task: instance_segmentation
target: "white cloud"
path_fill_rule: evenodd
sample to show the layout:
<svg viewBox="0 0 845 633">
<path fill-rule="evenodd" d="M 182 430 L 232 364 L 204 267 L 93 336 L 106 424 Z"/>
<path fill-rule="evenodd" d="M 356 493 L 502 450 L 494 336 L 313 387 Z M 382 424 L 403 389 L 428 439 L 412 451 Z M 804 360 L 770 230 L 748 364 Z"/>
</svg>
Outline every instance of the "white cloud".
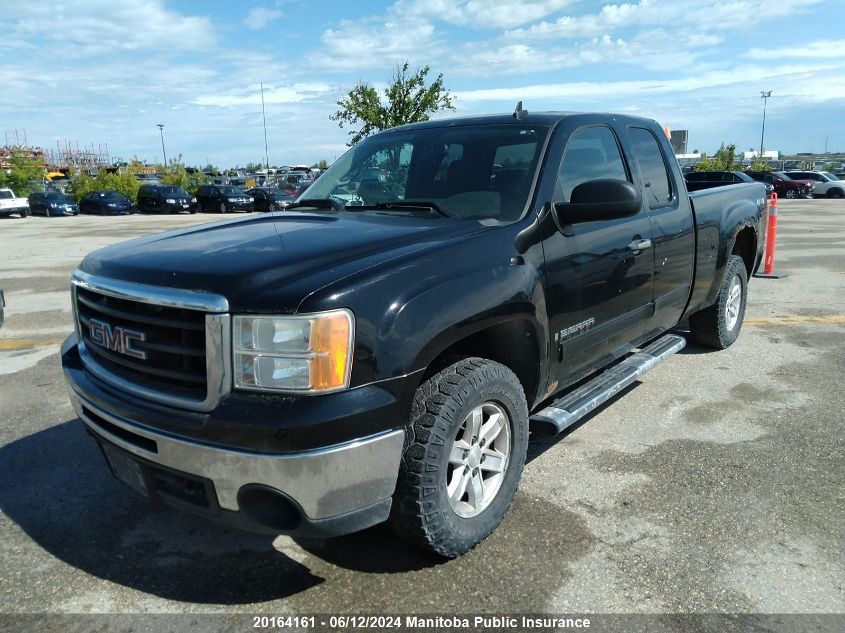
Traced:
<svg viewBox="0 0 845 633">
<path fill-rule="evenodd" d="M 343 20 L 336 29 L 327 29 L 321 38 L 325 50 L 314 56 L 318 67 L 334 71 L 345 71 L 391 67 L 406 60 L 413 64 L 424 64 L 442 55 L 446 48 L 445 42 L 435 36 L 434 24 L 421 19 L 408 23 L 403 18 L 372 16 L 358 20 Z"/>
<path fill-rule="evenodd" d="M 462 74 L 493 76 L 497 75 L 530 74 L 541 68 L 546 71 L 564 68 L 573 68 L 602 63 L 633 65 L 649 70 L 685 70 L 712 46 L 722 42 L 722 37 L 715 34 L 702 34 L 683 30 L 671 31 L 660 29 L 646 29 L 629 38 L 605 35 L 562 45 L 536 45 L 526 42 L 490 41 L 465 45 L 452 66 L 453 71 Z"/>
<path fill-rule="evenodd" d="M 719 2 L 681 2 L 677 0 L 642 0 L 637 3 L 606 4 L 598 13 L 576 16 L 563 16 L 554 21 L 544 21 L 525 28 L 510 30 L 507 37 L 518 39 L 550 39 L 595 37 L 621 29 L 645 25 L 655 26 L 670 25 L 674 28 L 687 27 L 702 31 L 748 30 L 763 21 L 802 12 L 824 0 L 803 0 L 799 2 L 773 2 L 769 0 L 735 0 Z"/>
<path fill-rule="evenodd" d="M 500 29 L 528 23 L 541 19 L 573 3 L 576 0 L 466 0 L 462 1 L 448 0 L 401 0 L 391 7 L 392 15 L 403 16 L 411 20 L 421 18 L 433 21 L 440 20 L 455 24 L 476 28 L 489 28 Z"/>
<path fill-rule="evenodd" d="M 746 56 L 755 59 L 778 59 L 787 58 L 820 59 L 845 58 L 845 39 L 838 40 L 821 40 L 800 46 L 791 46 L 767 49 L 755 48 L 749 50 Z"/>
<path fill-rule="evenodd" d="M 162 0 L 136 0 L 126 3 L 103 0 L 85 0 L 71 4 L 27 2 L 11 4 L 3 8 L 4 18 L 13 33 L 22 38 L 33 37 L 45 38 L 52 45 L 60 48 L 62 57 L 82 57 L 127 52 L 186 51 L 207 49 L 214 44 L 216 37 L 211 19 L 203 16 L 188 16 L 166 9 Z"/>
<path fill-rule="evenodd" d="M 299 83 L 288 86 L 277 86 L 267 85 L 264 89 L 264 100 L 265 104 L 297 103 L 317 97 L 332 90 L 331 86 L 325 83 L 314 82 L 312 83 Z M 195 105 L 207 106 L 230 107 L 261 104 L 260 85 L 253 85 L 248 87 L 246 91 L 241 91 L 234 93 L 201 95 L 192 101 Z"/>
<path fill-rule="evenodd" d="M 327 29 L 321 37 L 326 53 L 316 57 L 318 67 L 340 71 L 385 68 L 406 60 L 416 65 L 433 64 L 449 58 L 449 47 L 437 30 L 437 23 L 444 22 L 474 29 L 502 29 L 508 26 L 520 25 L 540 19 L 570 4 L 575 0 L 399 0 L 382 15 L 372 15 L 352 20 L 342 20 L 337 27 Z"/>
<path fill-rule="evenodd" d="M 461 102 L 512 101 L 533 99 L 541 101 L 555 100 L 560 101 L 594 100 L 612 97 L 616 99 L 687 92 L 704 89 L 723 88 L 729 86 L 738 86 L 750 95 L 756 91 L 749 86 L 764 82 L 791 82 L 808 79 L 816 72 L 840 69 L 836 65 L 817 66 L 810 73 L 805 66 L 784 66 L 776 68 L 748 65 L 725 71 L 710 71 L 679 79 L 602 82 L 578 82 L 528 85 L 519 87 L 482 89 L 456 92 L 456 96 Z M 845 87 L 834 84 L 805 95 L 806 100 L 821 101 L 840 98 L 845 91 Z"/>
<path fill-rule="evenodd" d="M 247 27 L 254 30 L 259 30 L 284 16 L 283 12 L 279 9 L 257 6 L 250 10 L 243 22 Z"/>
</svg>

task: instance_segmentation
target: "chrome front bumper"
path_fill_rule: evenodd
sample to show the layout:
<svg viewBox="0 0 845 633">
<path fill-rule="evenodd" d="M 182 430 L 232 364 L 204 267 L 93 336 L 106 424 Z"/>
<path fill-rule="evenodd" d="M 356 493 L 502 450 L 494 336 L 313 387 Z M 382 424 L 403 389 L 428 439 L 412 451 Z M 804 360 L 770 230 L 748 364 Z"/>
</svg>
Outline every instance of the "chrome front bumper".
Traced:
<svg viewBox="0 0 845 633">
<path fill-rule="evenodd" d="M 95 435 L 142 459 L 179 471 L 209 479 L 213 484 L 219 505 L 223 510 L 239 511 L 238 494 L 244 486 L 261 485 L 277 490 L 292 500 L 301 510 L 306 520 L 317 521 L 328 519 L 356 511 L 389 499 L 395 490 L 404 438 L 404 430 L 396 430 L 347 443 L 312 451 L 284 454 L 271 454 L 223 449 L 172 436 L 115 415 L 95 406 L 74 389 L 71 382 L 69 389 L 71 402 L 78 416 Z M 119 437 L 96 418 L 125 432 Z M 133 442 L 133 436 L 143 438 Z"/>
</svg>

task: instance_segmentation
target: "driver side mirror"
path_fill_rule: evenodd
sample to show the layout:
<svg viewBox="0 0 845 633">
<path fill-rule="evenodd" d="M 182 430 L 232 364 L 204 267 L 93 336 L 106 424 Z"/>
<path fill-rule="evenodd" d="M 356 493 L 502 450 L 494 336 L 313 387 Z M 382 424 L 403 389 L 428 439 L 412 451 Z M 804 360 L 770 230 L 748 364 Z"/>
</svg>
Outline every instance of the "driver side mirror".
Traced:
<svg viewBox="0 0 845 633">
<path fill-rule="evenodd" d="M 634 185 L 626 181 L 614 179 L 598 179 L 581 183 L 573 189 L 569 202 L 557 202 L 552 205 L 552 212 L 556 223 L 562 232 L 564 226 L 578 223 L 611 220 L 635 215 L 642 207 L 642 196 Z"/>
</svg>

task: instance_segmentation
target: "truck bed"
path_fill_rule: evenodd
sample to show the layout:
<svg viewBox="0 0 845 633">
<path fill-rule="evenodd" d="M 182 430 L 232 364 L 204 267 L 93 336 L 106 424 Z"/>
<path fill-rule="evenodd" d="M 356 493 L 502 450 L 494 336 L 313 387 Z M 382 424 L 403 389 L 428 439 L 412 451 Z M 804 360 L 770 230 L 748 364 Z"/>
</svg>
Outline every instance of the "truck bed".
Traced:
<svg viewBox="0 0 845 633">
<path fill-rule="evenodd" d="M 730 253 L 727 247 L 733 245 L 733 236 L 721 236 L 723 226 L 735 231 L 744 226 L 756 227 L 759 240 L 765 239 L 764 224 L 768 208 L 765 186 L 761 183 L 740 183 L 688 192 L 693 211 L 696 231 L 696 249 L 695 280 L 688 312 L 713 302 L 722 278 L 721 272 Z M 749 270 L 748 275 L 753 274 L 754 270 Z M 754 267 L 759 264 L 759 257 Z"/>
</svg>

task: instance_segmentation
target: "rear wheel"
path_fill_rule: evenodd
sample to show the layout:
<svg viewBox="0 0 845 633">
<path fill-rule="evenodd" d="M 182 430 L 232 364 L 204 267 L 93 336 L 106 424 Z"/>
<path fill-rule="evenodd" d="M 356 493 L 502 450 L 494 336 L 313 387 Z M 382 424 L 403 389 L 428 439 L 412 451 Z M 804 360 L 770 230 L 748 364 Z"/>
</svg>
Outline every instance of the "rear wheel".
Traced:
<svg viewBox="0 0 845 633">
<path fill-rule="evenodd" d="M 716 349 L 725 349 L 735 342 L 741 329 L 746 307 L 747 291 L 747 273 L 743 259 L 736 255 L 731 255 L 729 260 L 716 302 L 711 306 L 692 315 L 689 320 L 691 338 L 699 344 Z"/>
<path fill-rule="evenodd" d="M 423 548 L 449 558 L 465 553 L 487 537 L 499 524 L 505 515 L 515 494 L 525 461 L 528 437 L 528 410 L 522 387 L 513 372 L 501 364 L 481 358 L 466 358 L 447 367 L 423 383 L 417 391 L 412 408 L 410 439 L 402 459 L 390 520 L 391 526 L 399 536 Z"/>
</svg>

